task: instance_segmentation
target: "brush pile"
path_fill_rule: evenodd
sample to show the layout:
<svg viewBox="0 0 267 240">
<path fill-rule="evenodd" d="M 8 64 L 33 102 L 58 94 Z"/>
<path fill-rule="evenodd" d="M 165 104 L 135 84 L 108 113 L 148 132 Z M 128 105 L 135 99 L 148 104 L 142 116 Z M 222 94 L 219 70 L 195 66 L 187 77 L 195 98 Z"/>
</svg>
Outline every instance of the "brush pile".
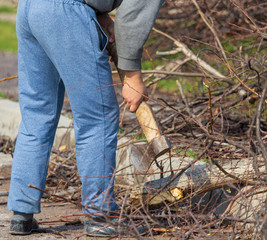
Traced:
<svg viewBox="0 0 267 240">
<path fill-rule="evenodd" d="M 267 75 L 266 30 L 267 26 L 266 3 L 259 0 L 229 0 L 212 1 L 202 0 L 172 0 L 165 3 L 150 37 L 144 54 L 145 64 L 152 66 L 143 72 L 143 78 L 150 92 L 149 101 L 159 122 L 162 133 L 170 139 L 173 147 L 169 156 L 155 163 L 155 171 L 143 176 L 135 172 L 130 177 L 117 169 L 114 177 L 125 181 L 116 181 L 115 189 L 121 214 L 132 220 L 151 225 L 151 231 L 146 235 L 152 239 L 154 235 L 161 234 L 165 237 L 183 239 L 266 239 L 267 202 L 266 198 L 267 188 L 266 172 L 267 168 Z M 47 181 L 47 201 L 70 201 L 80 205 L 80 182 L 77 171 L 74 149 L 64 149 L 63 145 L 60 150 L 54 150 L 51 157 Z M 126 145 L 144 141 L 140 127 L 132 114 L 125 113 L 123 103 L 121 103 L 121 119 L 119 139 L 126 137 L 130 140 Z M 5 140 L 0 140 L 0 150 L 6 153 L 12 144 Z M 197 170 L 206 168 L 208 165 L 207 177 L 212 182 L 201 182 L 204 173 Z M 182 186 L 180 180 L 183 173 L 188 180 L 188 184 Z M 152 182 L 140 180 L 151 176 L 157 174 Z M 178 158 L 180 165 L 174 169 L 172 165 Z M 165 90 L 170 85 L 171 90 Z"/>
</svg>

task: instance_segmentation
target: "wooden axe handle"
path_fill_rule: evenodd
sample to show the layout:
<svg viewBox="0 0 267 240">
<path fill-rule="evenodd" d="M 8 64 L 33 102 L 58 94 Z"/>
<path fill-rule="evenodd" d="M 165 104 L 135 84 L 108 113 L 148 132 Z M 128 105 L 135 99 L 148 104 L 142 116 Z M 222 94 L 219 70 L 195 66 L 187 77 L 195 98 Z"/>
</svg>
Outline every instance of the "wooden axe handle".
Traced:
<svg viewBox="0 0 267 240">
<path fill-rule="evenodd" d="M 150 106 L 144 101 L 143 100 L 136 111 L 136 115 L 140 125 L 145 135 L 148 142 L 150 143 L 152 140 L 157 138 L 161 136 L 159 129 L 157 124 L 152 110 Z M 107 48 L 108 51 L 113 60 L 116 67 L 122 83 L 124 83 L 125 76 L 125 72 L 117 67 L 118 65 L 118 58 L 115 43 L 108 43 Z M 107 35 L 108 35 L 108 32 L 104 30 Z"/>
</svg>

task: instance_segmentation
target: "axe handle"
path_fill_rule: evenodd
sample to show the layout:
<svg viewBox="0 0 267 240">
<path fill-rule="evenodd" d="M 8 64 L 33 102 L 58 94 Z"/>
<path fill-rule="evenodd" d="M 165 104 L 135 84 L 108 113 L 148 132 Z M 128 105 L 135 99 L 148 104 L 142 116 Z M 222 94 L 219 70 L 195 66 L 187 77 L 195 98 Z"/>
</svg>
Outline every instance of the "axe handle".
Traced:
<svg viewBox="0 0 267 240">
<path fill-rule="evenodd" d="M 152 140 L 161 136 L 159 129 L 157 124 L 152 110 L 150 106 L 144 101 L 143 100 L 136 111 L 136 115 L 140 125 L 145 135 L 148 142 L 150 143 Z M 113 60 L 116 67 L 122 83 L 124 83 L 125 76 L 125 72 L 117 67 L 118 65 L 118 58 L 115 43 L 108 43 L 107 48 L 108 51 Z M 105 34 L 109 35 L 107 31 L 106 32 L 104 28 Z"/>
</svg>

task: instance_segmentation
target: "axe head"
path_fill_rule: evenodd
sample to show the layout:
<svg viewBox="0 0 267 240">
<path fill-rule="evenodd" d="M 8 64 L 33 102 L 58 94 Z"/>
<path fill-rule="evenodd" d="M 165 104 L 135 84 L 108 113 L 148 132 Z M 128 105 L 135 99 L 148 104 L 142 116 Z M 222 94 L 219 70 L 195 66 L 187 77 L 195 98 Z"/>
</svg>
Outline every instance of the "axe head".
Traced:
<svg viewBox="0 0 267 240">
<path fill-rule="evenodd" d="M 155 158 L 157 158 L 159 157 L 171 149 L 171 145 L 167 137 L 163 135 L 160 135 L 160 136 L 152 140 L 149 144 L 155 155 Z"/>
<path fill-rule="evenodd" d="M 155 158 L 155 154 L 151 148 L 150 149 L 149 144 L 132 144 L 131 147 L 130 152 L 131 150 L 130 159 L 131 163 L 133 164 L 135 168 L 138 173 L 147 173 L 149 169 L 151 164 Z"/>
<path fill-rule="evenodd" d="M 165 153 L 170 150 L 171 146 L 168 140 L 165 136 L 161 136 L 152 140 L 150 143 L 146 144 L 133 144 L 131 147 L 131 156 L 130 158 L 132 163 L 136 169 L 138 173 L 148 173 L 148 171 L 153 161 Z"/>
</svg>

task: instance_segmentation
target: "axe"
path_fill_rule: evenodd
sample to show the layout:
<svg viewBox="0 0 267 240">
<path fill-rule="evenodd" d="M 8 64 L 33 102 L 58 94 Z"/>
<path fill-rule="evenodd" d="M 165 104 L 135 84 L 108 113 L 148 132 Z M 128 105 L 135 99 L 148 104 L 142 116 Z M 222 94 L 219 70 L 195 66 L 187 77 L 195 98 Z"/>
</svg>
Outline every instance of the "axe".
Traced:
<svg viewBox="0 0 267 240">
<path fill-rule="evenodd" d="M 148 142 L 148 146 L 149 150 L 145 152 L 150 152 L 150 154 L 145 154 L 146 156 L 134 161 L 133 163 L 137 169 L 141 172 L 147 172 L 152 162 L 160 156 L 170 150 L 171 146 L 169 141 L 166 136 L 162 135 L 160 131 L 157 123 L 155 119 L 154 114 L 150 106 L 143 100 L 136 111 L 136 115 L 143 132 L 145 135 Z M 118 72 L 121 81 L 124 83 L 125 74 L 124 70 L 118 69 L 118 59 L 115 42 L 111 43 L 109 42 L 107 46 L 108 51 L 113 60 Z M 107 36 L 110 37 L 109 33 L 104 27 L 103 30 Z"/>
</svg>

